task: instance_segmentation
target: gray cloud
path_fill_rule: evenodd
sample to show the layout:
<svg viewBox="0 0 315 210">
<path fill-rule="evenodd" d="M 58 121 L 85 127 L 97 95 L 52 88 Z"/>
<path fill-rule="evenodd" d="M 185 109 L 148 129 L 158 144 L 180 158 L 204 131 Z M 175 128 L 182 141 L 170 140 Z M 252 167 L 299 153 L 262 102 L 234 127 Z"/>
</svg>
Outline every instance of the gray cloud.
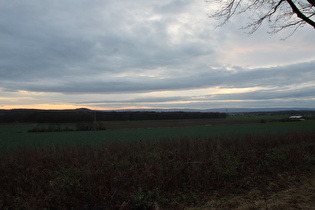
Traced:
<svg viewBox="0 0 315 210">
<path fill-rule="evenodd" d="M 124 100 L 110 100 L 94 101 L 76 102 L 79 104 L 125 104 L 144 103 L 148 104 L 152 103 L 156 103 L 160 104 L 162 103 L 177 102 L 181 102 L 194 103 L 204 103 L 205 101 L 212 102 L 218 101 L 247 100 L 256 101 L 275 100 L 273 99 L 282 100 L 292 100 L 311 99 L 315 100 L 315 85 L 312 85 L 305 90 L 305 87 L 300 87 L 296 88 L 292 87 L 287 87 L 283 89 L 279 90 L 275 88 L 266 90 L 259 90 L 242 93 L 224 94 L 201 95 L 189 96 L 181 96 L 159 97 L 143 97 Z"/>
<path fill-rule="evenodd" d="M 104 11 L 98 9 L 99 5 L 86 5 L 81 2 L 69 11 L 71 6 L 57 1 L 55 3 L 47 5 L 41 3 L 35 4 L 4 4 L 3 10 L 9 11 L 16 10 L 20 15 L 9 12 L 2 14 L 0 25 L 2 41 L 0 47 L 6 49 L 1 55 L 1 70 L 0 75 L 3 80 L 18 80 L 16 74 L 28 81 L 50 78 L 48 79 L 61 78 L 59 76 L 97 74 L 105 72 L 115 73 L 129 71 L 133 69 L 146 72 L 159 67 L 175 66 L 180 69 L 183 61 L 188 59 L 192 60 L 199 56 L 211 54 L 213 50 L 204 44 L 202 40 L 193 41 L 186 39 L 177 44 L 172 44 L 166 29 L 169 25 L 178 22 L 175 16 L 161 18 L 161 20 L 148 20 L 147 18 L 156 14 L 137 14 L 137 10 L 142 12 L 142 8 L 137 8 L 137 4 L 107 3 L 101 5 L 109 9 Z M 170 7 L 165 4 L 161 7 Z M 87 11 L 89 15 L 84 15 Z M 128 8 L 125 6 L 133 6 Z"/>
<path fill-rule="evenodd" d="M 247 69 L 237 68 L 237 71 L 222 69 L 200 69 L 198 73 L 192 69 L 186 69 L 186 71 L 177 71 L 177 73 L 169 73 L 167 78 L 131 75 L 119 77 L 110 74 L 104 78 L 87 77 L 83 78 L 74 76 L 68 79 L 45 82 L 41 81 L 28 83 L 21 83 L 15 82 L 7 83 L 6 87 L 11 90 L 25 90 L 39 92 L 48 92 L 71 93 L 75 94 L 84 93 L 112 93 L 135 92 L 148 92 L 166 90 L 179 90 L 205 88 L 218 86 L 224 88 L 236 88 L 261 87 L 270 87 L 279 88 L 290 85 L 292 86 L 306 83 L 313 82 L 315 77 L 315 61 L 311 62 L 271 68 Z"/>
<path fill-rule="evenodd" d="M 130 2 L 120 1 L 65 1 L 58 0 L 49 2 L 35 1 L 5 1 L 0 4 L 0 89 L 8 94 L 12 92 L 27 91 L 49 94 L 65 94 L 75 96 L 93 94 L 110 94 L 151 93 L 158 91 L 167 91 L 190 90 L 205 88 L 243 88 L 258 87 L 263 90 L 236 94 L 201 95 L 133 98 L 125 101 L 117 100 L 86 100 L 100 105 L 104 102 L 114 105 L 145 103 L 175 106 L 177 101 L 181 101 L 178 106 L 183 102 L 187 102 L 186 106 L 207 103 L 211 100 L 214 105 L 221 105 L 217 100 L 249 100 L 298 99 L 305 97 L 315 97 L 312 93 L 315 74 L 315 47 L 309 31 L 295 35 L 297 37 L 281 44 L 278 36 L 271 38 L 259 33 L 250 37 L 239 31 L 236 24 L 214 30 L 214 25 L 208 20 L 204 2 L 176 0 L 166 0 L 155 2 L 140 0 Z"/>
</svg>

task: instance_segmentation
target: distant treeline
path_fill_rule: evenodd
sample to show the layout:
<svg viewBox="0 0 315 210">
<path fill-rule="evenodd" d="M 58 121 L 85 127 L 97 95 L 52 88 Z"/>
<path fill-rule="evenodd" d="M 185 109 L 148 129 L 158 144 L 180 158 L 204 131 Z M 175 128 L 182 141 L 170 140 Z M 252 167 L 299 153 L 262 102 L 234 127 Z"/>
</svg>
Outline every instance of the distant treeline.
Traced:
<svg viewBox="0 0 315 210">
<path fill-rule="evenodd" d="M 226 118 L 226 113 L 212 112 L 183 112 L 179 111 L 165 112 L 143 111 L 115 111 L 107 112 L 86 110 L 79 109 L 81 110 L 61 110 L 63 111 L 55 110 L 50 111 L 38 110 L 0 110 L 0 123 L 11 123 L 15 122 L 36 123 L 74 123 L 83 122 L 106 121 L 122 121 L 145 120 L 163 120 L 186 119 L 205 119 Z"/>
<path fill-rule="evenodd" d="M 300 115 L 311 116 L 315 115 L 315 111 L 313 110 L 288 110 L 286 111 L 280 111 L 264 112 L 242 112 L 236 113 L 234 114 L 243 115 L 263 115 L 261 116 L 270 115 Z"/>
</svg>

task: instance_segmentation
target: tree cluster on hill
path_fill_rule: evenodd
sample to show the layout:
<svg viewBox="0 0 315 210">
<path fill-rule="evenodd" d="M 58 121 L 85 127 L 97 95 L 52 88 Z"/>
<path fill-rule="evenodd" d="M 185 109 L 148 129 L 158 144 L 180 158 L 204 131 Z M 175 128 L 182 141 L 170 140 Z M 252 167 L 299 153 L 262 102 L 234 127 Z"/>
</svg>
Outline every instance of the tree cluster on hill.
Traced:
<svg viewBox="0 0 315 210">
<path fill-rule="evenodd" d="M 93 121 L 93 114 L 91 117 L 91 114 L 87 112 L 77 112 L 71 111 L 67 112 L 61 111 L 60 112 L 54 111 L 39 111 L 39 110 L 28 112 L 30 111 L 21 112 L 17 112 L 13 110 L 14 111 L 2 113 L 0 115 L 0 122 L 3 123 L 12 123 L 16 122 L 31 123 L 68 123 L 85 122 L 89 122 Z"/>
<path fill-rule="evenodd" d="M 0 123 L 26 122 L 29 123 L 74 123 L 83 122 L 106 121 L 122 121 L 145 120 L 163 120 L 186 119 L 206 119 L 225 118 L 227 113 L 209 112 L 167 112 L 127 111 L 122 112 L 114 111 L 108 112 L 85 110 L 67 110 L 59 111 L 53 110 L 49 111 L 37 110 L 4 110 L 0 112 Z"/>
</svg>

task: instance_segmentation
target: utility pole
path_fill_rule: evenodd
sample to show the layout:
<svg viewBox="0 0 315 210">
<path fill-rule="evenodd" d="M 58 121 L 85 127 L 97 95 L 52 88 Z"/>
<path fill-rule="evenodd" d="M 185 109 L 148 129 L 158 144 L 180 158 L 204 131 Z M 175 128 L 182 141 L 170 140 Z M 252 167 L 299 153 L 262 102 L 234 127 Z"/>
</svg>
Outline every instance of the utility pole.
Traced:
<svg viewBox="0 0 315 210">
<path fill-rule="evenodd" d="M 226 108 L 226 118 L 228 118 L 228 108 Z"/>
<path fill-rule="evenodd" d="M 94 111 L 94 125 L 96 122 L 96 111 Z"/>
</svg>

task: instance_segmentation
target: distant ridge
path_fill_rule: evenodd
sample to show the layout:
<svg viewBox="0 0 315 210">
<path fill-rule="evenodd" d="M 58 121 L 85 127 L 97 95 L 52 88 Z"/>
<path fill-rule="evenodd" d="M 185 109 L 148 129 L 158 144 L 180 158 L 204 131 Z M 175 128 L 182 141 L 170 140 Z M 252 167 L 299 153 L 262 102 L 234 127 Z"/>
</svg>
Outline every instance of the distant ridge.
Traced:
<svg viewBox="0 0 315 210">
<path fill-rule="evenodd" d="M 36 109 L 27 109 L 19 108 L 17 109 L 0 109 L 0 113 L 26 113 L 43 112 L 94 112 L 94 111 L 87 108 L 68 109 Z"/>
<path fill-rule="evenodd" d="M 232 113 L 239 113 L 256 112 L 271 112 L 294 111 L 315 111 L 315 108 L 301 108 L 295 107 L 297 108 L 227 108 L 211 109 L 207 109 L 207 111 L 225 112 Z"/>
<path fill-rule="evenodd" d="M 87 108 L 79 108 L 74 110 L 75 111 L 88 112 L 92 112 L 94 111 Z"/>
<path fill-rule="evenodd" d="M 131 109 L 111 110 L 114 111 L 139 111 L 166 112 L 211 112 L 230 113 L 245 113 L 270 112 L 284 112 L 282 111 L 288 112 L 293 111 L 291 112 L 302 111 L 315 111 L 315 108 L 301 108 L 295 107 L 297 108 L 223 108 L 203 109 Z"/>
<path fill-rule="evenodd" d="M 18 113 L 51 112 L 209 112 L 232 113 L 251 113 L 272 112 L 295 112 L 302 111 L 300 112 L 311 111 L 315 111 L 315 108 L 301 108 L 297 107 L 287 108 L 224 108 L 202 109 L 128 109 L 106 110 L 93 110 L 86 108 L 82 107 L 84 108 L 70 109 L 57 110 L 51 109 L 52 110 L 46 109 L 25 109 L 21 108 L 17 109 L 0 109 L 0 113 Z"/>
</svg>

